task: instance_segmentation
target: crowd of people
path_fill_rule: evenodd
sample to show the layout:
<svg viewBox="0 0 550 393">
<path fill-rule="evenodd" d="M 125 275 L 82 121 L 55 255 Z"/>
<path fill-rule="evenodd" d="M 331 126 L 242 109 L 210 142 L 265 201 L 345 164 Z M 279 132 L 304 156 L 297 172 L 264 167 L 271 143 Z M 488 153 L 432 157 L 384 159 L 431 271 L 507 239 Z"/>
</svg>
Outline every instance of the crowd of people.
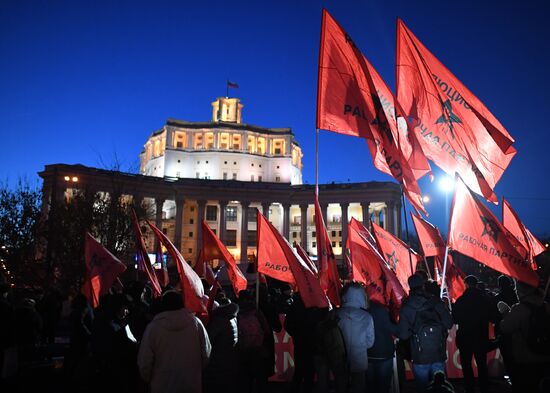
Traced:
<svg viewBox="0 0 550 393">
<path fill-rule="evenodd" d="M 465 277 L 466 291 L 452 304 L 440 299 L 438 285 L 420 271 L 408 279 L 410 290 L 399 311 L 398 318 L 383 305 L 370 301 L 364 286 L 355 282 L 348 282 L 342 290 L 340 307 L 332 309 L 306 308 L 300 296 L 286 283 L 260 284 L 258 296 L 252 291 L 244 290 L 236 297 L 231 291 L 215 290 L 212 310 L 207 318 L 197 316 L 185 309 L 182 293 L 167 287 L 160 298 L 152 298 L 148 286 L 137 281 L 111 289 L 109 294 L 101 298 L 99 307 L 93 310 L 83 295 L 77 292 L 70 300 L 70 344 L 63 363 L 64 378 L 68 391 L 147 392 L 155 393 L 186 392 L 265 392 L 275 368 L 275 348 L 274 333 L 284 330 L 291 336 L 294 350 L 294 372 L 291 383 L 285 388 L 292 392 L 387 392 L 404 377 L 395 372 L 403 358 L 411 361 L 417 392 L 454 392 L 453 384 L 445 377 L 446 345 L 449 330 L 457 324 L 456 344 L 459 350 L 466 392 L 474 392 L 476 384 L 482 393 L 489 391 L 487 353 L 499 347 L 514 392 L 548 392 L 550 380 L 550 309 L 539 290 L 500 276 L 498 293 L 492 294 L 473 276 Z M 17 365 L 33 359 L 40 344 L 53 341 L 63 306 L 62 297 L 54 290 L 46 291 L 37 301 L 26 297 L 14 304 L 10 297 L 10 288 L 4 281 L 0 286 L 1 387 L 8 387 Z M 472 358 L 477 366 L 477 381 L 472 366 Z M 489 335 L 490 324 L 494 327 L 495 337 Z"/>
</svg>

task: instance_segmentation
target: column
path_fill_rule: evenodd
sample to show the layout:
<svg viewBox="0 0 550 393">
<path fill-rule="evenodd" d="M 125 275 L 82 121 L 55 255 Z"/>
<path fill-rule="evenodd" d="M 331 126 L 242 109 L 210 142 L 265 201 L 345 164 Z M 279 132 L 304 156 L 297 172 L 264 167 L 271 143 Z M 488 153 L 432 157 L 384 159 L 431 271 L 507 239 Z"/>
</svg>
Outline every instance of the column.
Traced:
<svg viewBox="0 0 550 393">
<path fill-rule="evenodd" d="M 188 131 L 187 134 L 187 150 L 192 150 L 194 149 L 193 140 L 193 133 L 192 131 Z"/>
<path fill-rule="evenodd" d="M 283 236 L 288 239 L 290 239 L 290 233 L 289 235 L 290 229 L 290 209 L 291 205 L 288 203 L 284 203 L 282 204 L 283 208 Z"/>
<path fill-rule="evenodd" d="M 285 155 L 290 156 L 291 156 L 292 140 L 292 136 L 287 136 L 289 137 L 285 138 Z"/>
<path fill-rule="evenodd" d="M 248 236 L 248 209 L 250 205 L 250 201 L 240 201 L 242 213 L 241 216 L 241 255 L 240 260 L 241 258 L 241 264 L 247 262 Z"/>
<path fill-rule="evenodd" d="M 266 136 L 266 155 L 272 156 L 271 148 L 271 144 L 272 142 L 270 137 Z"/>
<path fill-rule="evenodd" d="M 327 216 L 328 204 L 324 203 L 326 204 L 320 204 L 321 211 L 322 215 L 325 225 L 326 226 L 328 226 L 328 218 Z"/>
<path fill-rule="evenodd" d="M 342 244 L 342 249 L 344 249 L 347 240 L 348 234 L 348 213 L 349 203 L 347 202 L 343 202 L 345 203 L 340 203 L 341 209 L 341 216 Z"/>
<path fill-rule="evenodd" d="M 362 222 L 364 226 L 370 230 L 370 216 L 369 212 L 370 202 L 368 201 L 361 203 L 362 212 L 363 218 Z"/>
<path fill-rule="evenodd" d="M 222 243 L 226 245 L 226 209 L 228 202 L 228 201 L 221 200 L 219 201 L 220 209 L 220 217 L 219 222 L 220 226 L 219 233 L 219 237 Z"/>
<path fill-rule="evenodd" d="M 166 133 L 166 145 L 165 149 L 168 148 L 173 148 L 173 130 L 169 128 L 167 128 L 165 129 Z"/>
<path fill-rule="evenodd" d="M 301 244 L 304 249 L 307 253 L 307 213 L 308 205 L 306 204 L 302 204 L 300 205 L 301 213 Z"/>
<path fill-rule="evenodd" d="M 162 213 L 163 205 L 165 200 L 160 198 L 155 198 L 155 205 L 156 209 L 155 220 L 155 225 L 158 229 L 162 231 Z M 160 247 L 160 243 L 157 237 L 155 235 L 155 253 L 159 253 L 161 249 Z"/>
<path fill-rule="evenodd" d="M 271 202 L 263 202 L 261 203 L 262 209 L 262 213 L 269 221 L 269 208 L 271 204 Z"/>
<path fill-rule="evenodd" d="M 248 139 L 247 134 L 246 132 L 242 132 L 241 135 L 241 150 L 245 152 L 248 151 Z"/>
<path fill-rule="evenodd" d="M 202 222 L 205 216 L 205 208 L 207 201 L 205 200 L 197 200 L 198 208 L 197 224 L 197 228 L 196 245 L 195 251 L 197 256 L 200 249 L 201 251 L 202 247 L 202 238 L 203 234 L 202 229 Z"/>
<path fill-rule="evenodd" d="M 378 225 L 380 225 L 380 215 L 381 211 L 380 210 L 376 210 L 375 212 L 374 210 L 374 222 Z"/>
<path fill-rule="evenodd" d="M 181 251 L 182 239 L 183 219 L 183 215 L 185 200 L 181 197 L 176 197 L 175 203 L 176 203 L 175 231 L 174 239 L 174 243 L 173 243 L 177 250 Z"/>
<path fill-rule="evenodd" d="M 395 203 L 393 201 L 389 201 L 385 204 L 387 205 L 386 209 L 385 220 L 385 224 L 386 228 L 390 233 L 394 233 L 394 207 Z"/>
<path fill-rule="evenodd" d="M 401 212 L 402 208 L 401 201 L 398 201 L 396 204 L 396 210 L 395 208 L 396 214 L 396 233 L 397 237 L 401 238 L 402 234 L 402 227 Z"/>
</svg>

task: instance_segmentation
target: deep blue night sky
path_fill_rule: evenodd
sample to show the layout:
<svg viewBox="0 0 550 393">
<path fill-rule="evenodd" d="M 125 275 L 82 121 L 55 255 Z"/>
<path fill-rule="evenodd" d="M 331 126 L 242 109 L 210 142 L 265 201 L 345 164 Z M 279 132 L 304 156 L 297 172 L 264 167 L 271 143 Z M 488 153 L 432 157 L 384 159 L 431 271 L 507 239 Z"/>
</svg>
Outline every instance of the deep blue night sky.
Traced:
<svg viewBox="0 0 550 393">
<path fill-rule="evenodd" d="M 304 151 L 304 181 L 314 183 L 315 106 L 321 7 L 327 7 L 386 80 L 394 89 L 396 16 L 400 16 L 423 43 L 478 96 L 514 136 L 518 152 L 496 189 L 498 195 L 508 197 L 527 226 L 537 235 L 550 234 L 549 186 L 546 173 L 550 168 L 548 114 L 550 25 L 545 1 L 315 1 L 19 1 L 3 0 L 0 4 L 0 127 L 2 146 L 0 179 L 12 182 L 21 175 L 38 182 L 36 172 L 53 163 L 79 163 L 92 166 L 110 165 L 116 154 L 124 169 L 138 167 L 138 155 L 150 132 L 161 127 L 168 117 L 192 121 L 210 121 L 212 100 L 224 94 L 227 77 L 241 86 L 232 92 L 243 100 L 243 122 L 270 127 L 292 127 Z M 320 182 L 392 180 L 374 168 L 365 143 L 359 139 L 323 132 L 320 141 Z M 422 179 L 421 189 L 432 197 L 429 219 L 445 231 L 445 197 L 436 185 Z"/>
</svg>

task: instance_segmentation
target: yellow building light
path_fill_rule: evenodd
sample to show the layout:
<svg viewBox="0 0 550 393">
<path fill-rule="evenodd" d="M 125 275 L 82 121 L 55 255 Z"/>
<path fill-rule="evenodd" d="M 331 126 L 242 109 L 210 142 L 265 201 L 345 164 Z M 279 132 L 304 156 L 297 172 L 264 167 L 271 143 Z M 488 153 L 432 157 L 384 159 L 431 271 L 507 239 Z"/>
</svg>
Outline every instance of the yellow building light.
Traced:
<svg viewBox="0 0 550 393">
<path fill-rule="evenodd" d="M 78 182 L 79 179 L 77 178 L 79 177 L 73 176 L 72 178 L 72 182 Z"/>
<path fill-rule="evenodd" d="M 70 181 L 70 177 L 69 176 L 65 176 L 64 179 L 66 181 Z"/>
</svg>

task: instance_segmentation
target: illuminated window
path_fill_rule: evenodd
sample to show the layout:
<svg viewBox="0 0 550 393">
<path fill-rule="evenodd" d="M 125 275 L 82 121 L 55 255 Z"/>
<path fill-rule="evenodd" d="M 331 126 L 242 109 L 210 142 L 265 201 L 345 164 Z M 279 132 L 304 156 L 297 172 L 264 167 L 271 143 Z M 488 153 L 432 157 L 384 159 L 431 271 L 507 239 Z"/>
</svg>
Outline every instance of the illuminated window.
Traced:
<svg viewBox="0 0 550 393">
<path fill-rule="evenodd" d="M 223 180 L 227 180 L 228 179 L 228 175 L 227 172 L 224 172 L 223 175 Z"/>
<path fill-rule="evenodd" d="M 235 206 L 227 206 L 226 209 L 226 221 L 233 221 L 231 222 L 237 221 L 237 207 Z"/>
<path fill-rule="evenodd" d="M 301 216 L 298 215 L 293 217 L 293 224 L 296 225 L 300 225 L 301 223 Z"/>
<path fill-rule="evenodd" d="M 194 149 L 202 149 L 204 145 L 203 144 L 203 135 L 199 133 L 195 133 L 194 136 L 194 143 L 193 145 Z"/>
<path fill-rule="evenodd" d="M 256 153 L 264 155 L 266 152 L 266 139 L 263 137 L 258 137 L 257 140 L 257 146 Z"/>
<path fill-rule="evenodd" d="M 297 238 L 297 232 L 292 232 L 292 238 L 295 239 Z"/>
<path fill-rule="evenodd" d="M 205 145 L 207 149 L 213 149 L 214 147 L 214 134 L 211 132 L 205 134 Z"/>
<path fill-rule="evenodd" d="M 256 151 L 255 137 L 251 136 L 248 136 L 248 140 L 247 147 L 249 153 L 255 153 Z"/>
<path fill-rule="evenodd" d="M 219 148 L 222 149 L 228 149 L 229 145 L 229 134 L 227 133 L 220 133 L 219 136 Z"/>
<path fill-rule="evenodd" d="M 240 150 L 241 148 L 241 135 L 237 134 L 233 134 L 232 137 L 232 148 L 236 150 Z"/>
<path fill-rule="evenodd" d="M 258 182 L 262 182 L 262 177 L 260 174 L 258 177 Z"/>
<path fill-rule="evenodd" d="M 235 180 L 237 180 L 237 173 L 233 173 L 232 175 L 232 179 Z"/>
<path fill-rule="evenodd" d="M 276 176 L 275 180 L 276 182 L 280 182 L 281 180 L 280 176 Z"/>
</svg>

